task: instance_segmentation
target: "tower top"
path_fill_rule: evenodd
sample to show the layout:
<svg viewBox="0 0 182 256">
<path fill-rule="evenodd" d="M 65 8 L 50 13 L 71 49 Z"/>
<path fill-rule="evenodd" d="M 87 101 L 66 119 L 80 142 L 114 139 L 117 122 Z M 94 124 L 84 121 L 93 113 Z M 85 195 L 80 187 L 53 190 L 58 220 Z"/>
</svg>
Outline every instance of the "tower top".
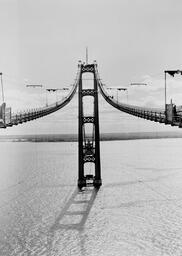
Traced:
<svg viewBox="0 0 182 256">
<path fill-rule="evenodd" d="M 88 47 L 86 47 L 86 66 L 88 63 Z"/>
</svg>

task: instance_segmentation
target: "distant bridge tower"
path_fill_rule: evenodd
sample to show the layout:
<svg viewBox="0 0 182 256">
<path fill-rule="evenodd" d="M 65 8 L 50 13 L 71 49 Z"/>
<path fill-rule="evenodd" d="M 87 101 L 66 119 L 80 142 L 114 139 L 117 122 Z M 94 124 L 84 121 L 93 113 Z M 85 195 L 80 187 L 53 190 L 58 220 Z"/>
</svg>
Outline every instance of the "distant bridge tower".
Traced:
<svg viewBox="0 0 182 256">
<path fill-rule="evenodd" d="M 79 116 L 78 120 L 79 124 L 79 147 L 78 164 L 79 162 L 78 171 L 78 187 L 81 188 L 87 186 L 87 184 L 91 184 L 95 187 L 99 188 L 102 184 L 101 177 L 100 152 L 100 141 L 99 122 L 98 99 L 98 83 L 96 75 L 95 66 L 94 64 L 90 64 L 86 63 L 87 64 L 81 64 L 81 71 L 79 81 L 79 94 L 78 92 L 79 106 L 78 110 L 79 112 Z M 93 116 L 85 116 L 84 113 L 83 97 L 90 96 L 94 97 Z M 83 73 L 87 73 L 85 72 L 89 72 L 93 74 L 93 82 L 94 84 L 93 89 L 83 89 L 83 84 L 84 80 L 82 78 Z M 84 165 L 89 162 L 92 162 L 95 167 L 95 176 L 90 174 L 85 174 L 85 169 Z M 85 125 L 91 122 L 93 130 L 93 136 L 91 136 L 85 132 Z"/>
</svg>

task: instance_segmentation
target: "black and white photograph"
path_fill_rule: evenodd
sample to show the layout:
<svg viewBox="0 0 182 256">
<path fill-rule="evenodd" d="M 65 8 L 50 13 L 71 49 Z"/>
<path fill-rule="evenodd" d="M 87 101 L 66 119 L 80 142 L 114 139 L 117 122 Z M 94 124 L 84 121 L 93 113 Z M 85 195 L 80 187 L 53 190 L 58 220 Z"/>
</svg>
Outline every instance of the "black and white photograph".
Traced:
<svg viewBox="0 0 182 256">
<path fill-rule="evenodd" d="M 21 0 L 0 0 L 0 256 L 182 256 L 182 1 L 178 0 Z"/>
</svg>

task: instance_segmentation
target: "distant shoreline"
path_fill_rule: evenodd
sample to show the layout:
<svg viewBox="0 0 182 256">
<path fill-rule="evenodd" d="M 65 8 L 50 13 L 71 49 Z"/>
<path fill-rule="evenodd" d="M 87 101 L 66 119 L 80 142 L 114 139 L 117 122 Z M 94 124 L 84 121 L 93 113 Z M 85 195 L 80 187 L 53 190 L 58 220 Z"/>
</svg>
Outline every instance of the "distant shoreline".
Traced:
<svg viewBox="0 0 182 256">
<path fill-rule="evenodd" d="M 77 142 L 78 140 L 78 135 L 76 134 L 41 134 L 39 135 L 0 135 L 0 142 Z M 182 138 L 182 131 L 178 131 L 180 132 L 146 132 L 126 133 L 105 133 L 101 134 L 101 141 L 106 141 L 123 140 L 127 140 L 148 139 L 152 139 L 173 138 Z"/>
</svg>

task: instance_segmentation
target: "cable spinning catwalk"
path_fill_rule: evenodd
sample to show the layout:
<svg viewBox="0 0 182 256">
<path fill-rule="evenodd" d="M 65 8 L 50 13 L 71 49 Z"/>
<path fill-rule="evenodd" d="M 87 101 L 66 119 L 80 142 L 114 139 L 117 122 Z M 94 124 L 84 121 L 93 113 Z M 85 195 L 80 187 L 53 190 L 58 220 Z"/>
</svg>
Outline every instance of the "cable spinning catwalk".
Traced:
<svg viewBox="0 0 182 256">
<path fill-rule="evenodd" d="M 4 128 L 13 126 L 14 125 L 22 124 L 22 123 L 36 119 L 50 114 L 57 111 L 67 105 L 71 100 L 75 94 L 77 89 L 78 83 L 78 79 L 80 75 L 80 67 L 78 67 L 78 69 L 75 81 L 71 90 L 69 94 L 62 100 L 52 104 L 40 108 L 32 109 L 28 111 L 22 111 L 19 113 L 15 113 L 11 114 L 11 110 L 11 109 L 10 108 L 6 108 L 6 104 L 4 101 L 1 107 L 0 116 L 1 114 L 0 124 L 0 128 Z M 7 110 L 10 110 L 10 111 L 8 111 L 8 116 L 7 114 Z"/>
<path fill-rule="evenodd" d="M 119 102 L 112 98 L 105 90 L 98 73 L 97 65 L 95 65 L 96 74 L 98 83 L 100 90 L 101 93 L 105 100 L 111 105 L 121 111 L 129 114 L 135 116 L 156 122 L 168 124 L 172 126 L 177 126 L 182 129 L 182 116 L 180 112 L 176 112 L 176 110 L 172 104 L 168 104 L 166 110 L 157 108 L 151 108 L 136 106 Z"/>
</svg>

